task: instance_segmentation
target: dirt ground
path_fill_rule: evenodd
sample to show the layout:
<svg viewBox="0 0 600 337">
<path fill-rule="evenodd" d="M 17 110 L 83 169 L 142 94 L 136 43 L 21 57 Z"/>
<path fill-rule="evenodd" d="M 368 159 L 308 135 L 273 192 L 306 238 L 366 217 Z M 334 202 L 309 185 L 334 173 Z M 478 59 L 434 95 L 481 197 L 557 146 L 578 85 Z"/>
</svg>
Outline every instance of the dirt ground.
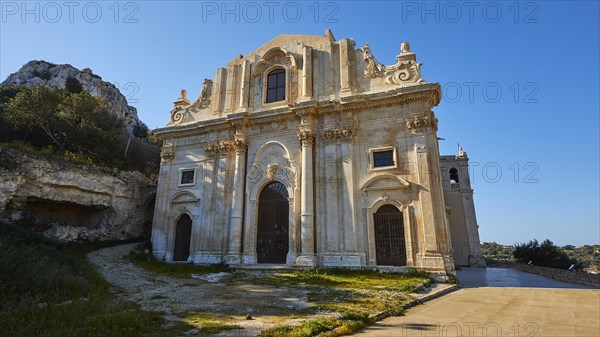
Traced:
<svg viewBox="0 0 600 337">
<path fill-rule="evenodd" d="M 275 287 L 264 285 L 242 284 L 234 285 L 217 282 L 223 277 L 228 277 L 227 273 L 211 274 L 189 279 L 174 278 L 145 270 L 133 264 L 125 256 L 138 244 L 134 243 L 101 249 L 88 254 L 88 259 L 97 266 L 102 275 L 113 286 L 112 290 L 121 298 L 137 303 L 145 310 L 163 312 L 167 320 L 180 320 L 179 314 L 189 312 L 205 313 L 219 316 L 224 322 L 242 326 L 244 330 L 233 330 L 223 331 L 217 336 L 256 336 L 262 330 L 285 321 L 291 323 L 301 318 L 293 318 L 293 311 L 315 306 L 307 301 L 308 290 L 283 286 Z M 265 271 L 243 271 L 245 278 L 260 277 Z M 198 331 L 190 330 L 187 335 L 195 335 Z M 246 314 L 252 315 L 253 320 L 246 320 Z"/>
</svg>

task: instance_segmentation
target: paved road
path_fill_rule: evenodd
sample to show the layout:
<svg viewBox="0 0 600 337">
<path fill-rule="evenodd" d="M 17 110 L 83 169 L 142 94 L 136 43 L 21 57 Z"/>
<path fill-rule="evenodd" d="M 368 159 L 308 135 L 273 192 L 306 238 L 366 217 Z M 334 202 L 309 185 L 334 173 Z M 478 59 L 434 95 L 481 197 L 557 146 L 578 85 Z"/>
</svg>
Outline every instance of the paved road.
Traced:
<svg viewBox="0 0 600 337">
<path fill-rule="evenodd" d="M 425 337 L 458 336 L 470 337 L 479 336 L 498 336 L 523 337 L 554 336 L 558 337 L 575 336 L 600 336 L 600 290 L 574 284 L 565 283 L 541 276 L 509 269 L 495 268 L 482 269 L 466 268 L 457 273 L 463 289 L 408 310 L 404 316 L 385 319 L 360 332 L 358 336 L 403 336 Z"/>
</svg>

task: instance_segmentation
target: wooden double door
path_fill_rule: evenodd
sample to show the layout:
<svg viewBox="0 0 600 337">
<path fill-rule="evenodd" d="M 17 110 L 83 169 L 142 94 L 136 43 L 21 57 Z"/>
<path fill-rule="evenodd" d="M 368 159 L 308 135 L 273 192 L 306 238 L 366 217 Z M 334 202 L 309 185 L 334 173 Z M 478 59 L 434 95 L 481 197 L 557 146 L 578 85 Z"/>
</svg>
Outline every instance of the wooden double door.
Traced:
<svg viewBox="0 0 600 337">
<path fill-rule="evenodd" d="M 257 239 L 257 263 L 280 264 L 285 264 L 287 255 L 289 248 L 289 204 L 287 188 L 281 182 L 273 182 L 263 188 L 259 197 Z"/>
<path fill-rule="evenodd" d="M 374 216 L 374 223 L 376 254 L 377 265 L 402 266 L 406 266 L 406 250 L 404 228 L 403 217 L 402 213 L 394 205 L 384 205 L 378 209 Z"/>
</svg>

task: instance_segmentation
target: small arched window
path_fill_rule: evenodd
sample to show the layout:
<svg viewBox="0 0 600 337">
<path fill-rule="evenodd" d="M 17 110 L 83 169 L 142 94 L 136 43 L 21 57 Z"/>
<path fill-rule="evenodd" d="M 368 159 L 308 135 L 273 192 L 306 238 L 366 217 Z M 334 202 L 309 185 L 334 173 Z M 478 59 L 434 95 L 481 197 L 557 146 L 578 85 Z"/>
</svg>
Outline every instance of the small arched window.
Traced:
<svg viewBox="0 0 600 337">
<path fill-rule="evenodd" d="M 454 168 L 450 168 L 449 172 L 450 178 L 450 183 L 454 184 L 459 183 L 459 178 L 458 171 L 457 169 L 453 167 Z"/>
<path fill-rule="evenodd" d="M 286 76 L 284 69 L 275 69 L 268 74 L 267 79 L 267 94 L 266 103 L 275 102 L 285 100 L 285 96 Z"/>
</svg>

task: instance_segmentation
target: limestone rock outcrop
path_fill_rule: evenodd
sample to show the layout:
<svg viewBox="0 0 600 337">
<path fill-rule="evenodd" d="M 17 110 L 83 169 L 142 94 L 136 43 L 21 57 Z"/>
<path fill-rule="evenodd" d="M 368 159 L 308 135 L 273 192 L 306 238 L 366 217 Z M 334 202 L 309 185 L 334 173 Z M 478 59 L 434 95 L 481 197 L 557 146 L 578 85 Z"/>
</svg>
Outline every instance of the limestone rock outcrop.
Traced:
<svg viewBox="0 0 600 337">
<path fill-rule="evenodd" d="M 107 240 L 124 239 L 142 236 L 151 227 L 156 189 L 156 181 L 136 171 L 126 171 L 48 160 L 22 154 L 12 149 L 0 148 L 0 213 L 15 220 L 27 216 L 32 216 L 41 223 L 46 235 L 62 241 L 89 240 Z"/>
<path fill-rule="evenodd" d="M 58 65 L 44 61 L 33 60 L 25 64 L 16 72 L 10 75 L 0 86 L 24 86 L 30 88 L 41 85 L 51 88 L 59 88 L 64 89 L 69 78 L 76 79 L 79 83 L 84 91 L 95 97 L 101 96 L 109 105 L 111 113 L 123 119 L 126 123 L 128 132 L 132 133 L 136 125 L 144 125 L 138 118 L 136 108 L 129 105 L 126 98 L 114 84 L 102 80 L 101 77 L 93 73 L 91 69 L 87 68 L 80 70 L 68 64 L 62 64 Z"/>
</svg>

